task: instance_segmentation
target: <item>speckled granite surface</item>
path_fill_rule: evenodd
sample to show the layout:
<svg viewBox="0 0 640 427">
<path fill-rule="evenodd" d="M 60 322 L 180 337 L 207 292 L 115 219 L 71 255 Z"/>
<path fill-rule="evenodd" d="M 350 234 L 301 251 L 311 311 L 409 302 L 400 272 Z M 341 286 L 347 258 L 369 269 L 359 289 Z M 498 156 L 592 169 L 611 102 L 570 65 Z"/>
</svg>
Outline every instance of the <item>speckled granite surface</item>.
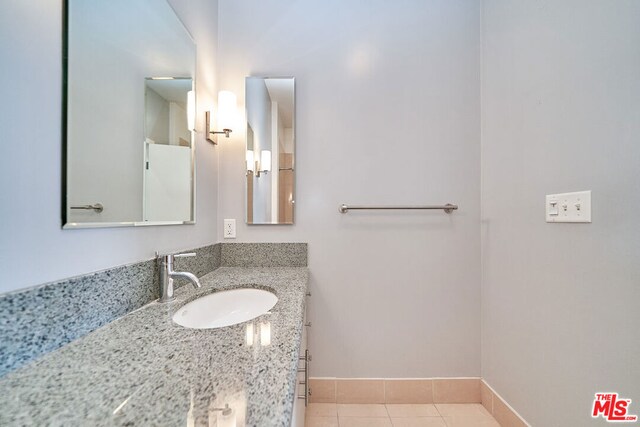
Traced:
<svg viewBox="0 0 640 427">
<path fill-rule="evenodd" d="M 6 294 L 0 296 L 0 376 L 42 355 L 58 348 L 158 298 L 159 294 L 158 274 L 155 259 L 45 284 L 40 286 Z M 220 266 L 221 256 L 220 244 L 195 249 L 197 257 L 179 259 L 175 267 L 186 269 L 201 277 Z"/>
<path fill-rule="evenodd" d="M 167 304 L 151 303 L 7 375 L 0 379 L 0 426 L 32 425 L 91 426 L 182 426 L 186 425 L 212 426 L 217 413 L 210 410 L 228 403 L 236 412 L 239 426 L 288 426 L 292 412 L 308 275 L 307 268 L 231 268 L 223 267 L 201 278 L 203 288 L 197 291 L 186 286 L 176 291 L 176 301 Z M 252 321 L 220 329 L 200 330 L 182 328 L 171 321 L 172 314 L 185 303 L 209 292 L 240 287 L 258 287 L 271 290 L 280 298 L 271 312 Z M 247 323 L 258 324 L 269 321 L 271 328 L 271 345 L 261 346 L 257 339 L 251 347 L 246 344 Z"/>
<path fill-rule="evenodd" d="M 307 267 L 307 243 L 221 243 L 221 265 L 231 267 L 282 267 L 286 266 Z"/>
<path fill-rule="evenodd" d="M 185 257 L 175 258 L 174 263 L 174 270 L 179 271 L 187 271 L 192 273 L 199 277 L 211 272 L 221 266 L 221 244 L 218 244 L 202 247 L 190 250 L 180 251 L 175 253 L 196 252 L 196 257 Z M 189 283 L 183 279 L 177 279 L 178 286 Z"/>
</svg>

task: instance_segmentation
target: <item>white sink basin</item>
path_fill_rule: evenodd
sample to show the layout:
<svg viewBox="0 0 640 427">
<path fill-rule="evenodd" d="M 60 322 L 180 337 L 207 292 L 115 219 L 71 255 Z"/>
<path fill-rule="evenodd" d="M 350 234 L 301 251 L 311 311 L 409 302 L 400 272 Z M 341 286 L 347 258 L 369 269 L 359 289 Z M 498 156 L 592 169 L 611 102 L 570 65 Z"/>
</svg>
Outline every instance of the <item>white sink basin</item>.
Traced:
<svg viewBox="0 0 640 427">
<path fill-rule="evenodd" d="M 220 328 L 248 321 L 266 313 L 277 304 L 278 299 L 273 293 L 258 289 L 235 289 L 226 291 L 219 291 L 199 298 L 187 304 L 178 310 L 173 316 L 173 321 L 179 325 L 187 328 L 200 329 Z"/>
</svg>

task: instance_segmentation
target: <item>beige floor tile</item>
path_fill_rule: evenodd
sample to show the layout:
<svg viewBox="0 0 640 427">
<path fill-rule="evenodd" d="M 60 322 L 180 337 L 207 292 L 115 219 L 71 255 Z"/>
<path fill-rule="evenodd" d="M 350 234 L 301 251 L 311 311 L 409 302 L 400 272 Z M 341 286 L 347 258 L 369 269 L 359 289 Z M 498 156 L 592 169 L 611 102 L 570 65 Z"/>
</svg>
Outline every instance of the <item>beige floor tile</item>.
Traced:
<svg viewBox="0 0 640 427">
<path fill-rule="evenodd" d="M 305 427 L 339 427 L 338 418 L 334 416 L 335 417 L 307 417 L 305 421 Z"/>
<path fill-rule="evenodd" d="M 385 405 L 381 404 L 338 404 L 337 406 L 338 416 L 342 418 L 343 417 L 389 417 Z"/>
<path fill-rule="evenodd" d="M 450 416 L 490 416 L 486 409 L 480 404 L 435 404 L 436 407 L 441 416 L 445 417 Z"/>
<path fill-rule="evenodd" d="M 375 417 L 339 417 L 339 426 L 342 427 L 393 427 L 389 418 Z"/>
<path fill-rule="evenodd" d="M 393 427 L 447 427 L 442 417 L 408 417 L 406 418 L 391 418 L 392 423 Z"/>
<path fill-rule="evenodd" d="M 309 417 L 332 417 L 330 416 L 337 417 L 337 405 L 334 403 L 310 403 L 306 410 L 306 416 Z"/>
<path fill-rule="evenodd" d="M 391 418 L 408 417 L 440 417 L 440 414 L 433 404 L 386 404 L 387 410 Z"/>
<path fill-rule="evenodd" d="M 447 427 L 500 427 L 500 425 L 492 416 L 486 415 L 488 416 L 457 416 L 443 417 Z"/>
</svg>

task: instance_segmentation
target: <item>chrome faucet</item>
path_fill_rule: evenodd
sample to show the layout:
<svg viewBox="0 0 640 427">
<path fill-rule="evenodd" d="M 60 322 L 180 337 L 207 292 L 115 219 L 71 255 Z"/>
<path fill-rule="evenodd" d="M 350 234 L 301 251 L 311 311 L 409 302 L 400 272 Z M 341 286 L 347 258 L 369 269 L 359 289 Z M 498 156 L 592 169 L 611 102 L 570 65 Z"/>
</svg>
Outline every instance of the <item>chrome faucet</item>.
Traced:
<svg viewBox="0 0 640 427">
<path fill-rule="evenodd" d="M 175 254 L 171 254 L 162 256 L 157 255 L 158 262 L 160 270 L 159 276 L 160 280 L 160 295 L 159 302 L 167 302 L 174 299 L 174 289 L 173 282 L 174 278 L 184 278 L 190 281 L 196 290 L 201 287 L 199 280 L 194 274 L 187 272 L 179 272 L 173 271 L 173 266 L 174 258 L 181 257 L 191 257 L 197 255 L 194 253 Z"/>
</svg>

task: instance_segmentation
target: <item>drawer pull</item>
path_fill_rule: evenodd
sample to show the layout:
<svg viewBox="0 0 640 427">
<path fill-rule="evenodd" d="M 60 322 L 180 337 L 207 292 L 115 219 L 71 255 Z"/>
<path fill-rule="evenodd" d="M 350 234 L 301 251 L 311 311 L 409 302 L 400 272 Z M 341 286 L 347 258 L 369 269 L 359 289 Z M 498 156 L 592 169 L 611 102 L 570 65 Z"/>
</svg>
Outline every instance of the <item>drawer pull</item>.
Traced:
<svg viewBox="0 0 640 427">
<path fill-rule="evenodd" d="M 298 368 L 297 371 L 304 373 L 304 381 L 299 381 L 299 385 L 304 385 L 304 395 L 302 396 L 299 395 L 298 398 L 305 400 L 305 407 L 308 406 L 308 399 L 311 392 L 309 386 L 309 364 L 311 357 L 307 348 L 304 355 L 305 356 L 299 356 L 300 360 L 304 360 L 304 368 Z"/>
</svg>

